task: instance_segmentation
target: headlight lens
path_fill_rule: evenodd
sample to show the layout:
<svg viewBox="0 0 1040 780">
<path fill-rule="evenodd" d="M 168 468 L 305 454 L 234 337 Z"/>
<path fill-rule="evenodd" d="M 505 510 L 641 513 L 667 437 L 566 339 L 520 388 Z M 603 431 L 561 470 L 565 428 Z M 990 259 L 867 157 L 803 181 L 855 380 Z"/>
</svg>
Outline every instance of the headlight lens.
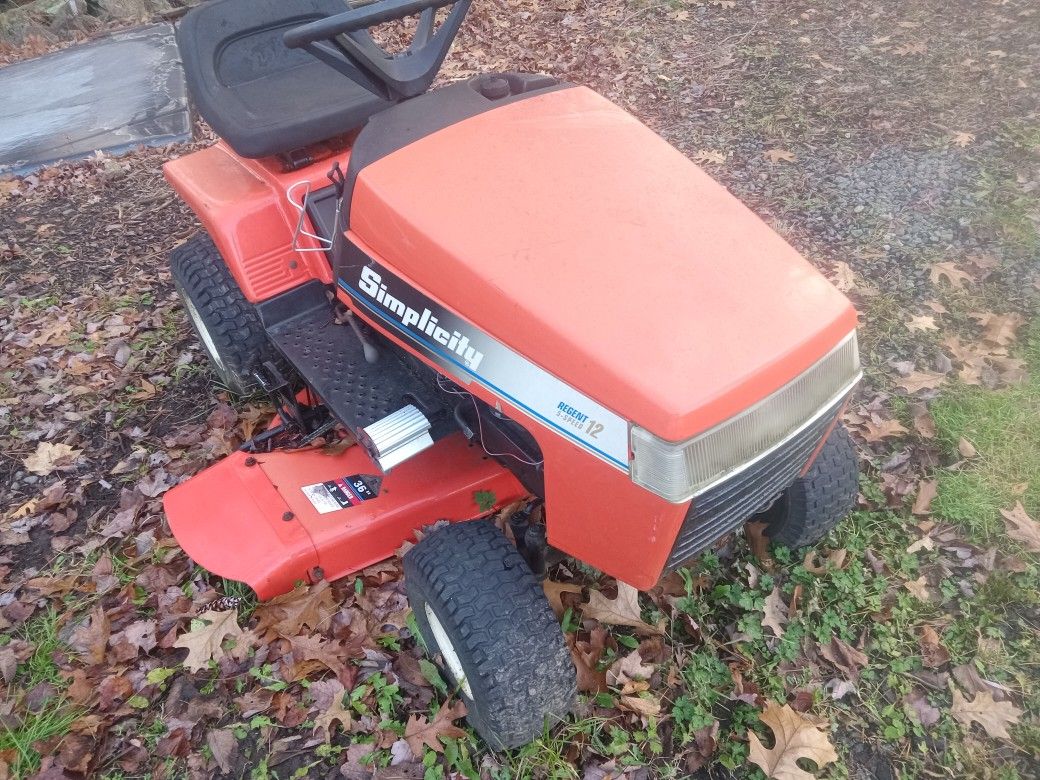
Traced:
<svg viewBox="0 0 1040 780">
<path fill-rule="evenodd" d="M 857 339 L 855 331 L 818 362 L 779 390 L 743 412 L 711 429 L 683 442 L 668 442 L 633 424 L 631 430 L 632 463 L 631 474 L 633 481 L 673 503 L 688 501 L 707 487 L 777 446 L 852 389 L 861 376 Z"/>
</svg>

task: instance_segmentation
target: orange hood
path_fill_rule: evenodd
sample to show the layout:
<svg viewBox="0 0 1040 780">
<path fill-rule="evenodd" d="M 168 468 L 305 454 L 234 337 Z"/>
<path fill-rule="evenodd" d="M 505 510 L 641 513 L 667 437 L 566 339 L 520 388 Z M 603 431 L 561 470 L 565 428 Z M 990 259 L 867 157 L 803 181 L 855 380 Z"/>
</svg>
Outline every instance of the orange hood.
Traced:
<svg viewBox="0 0 1040 780">
<path fill-rule="evenodd" d="M 665 438 L 677 441 L 712 427 L 772 392 L 809 367 L 857 325 L 851 304 L 818 271 L 731 194 L 639 121 L 593 91 L 575 86 L 503 105 L 435 132 L 361 169 L 351 205 L 351 230 L 401 276 L 484 331 L 616 413 Z"/>
</svg>

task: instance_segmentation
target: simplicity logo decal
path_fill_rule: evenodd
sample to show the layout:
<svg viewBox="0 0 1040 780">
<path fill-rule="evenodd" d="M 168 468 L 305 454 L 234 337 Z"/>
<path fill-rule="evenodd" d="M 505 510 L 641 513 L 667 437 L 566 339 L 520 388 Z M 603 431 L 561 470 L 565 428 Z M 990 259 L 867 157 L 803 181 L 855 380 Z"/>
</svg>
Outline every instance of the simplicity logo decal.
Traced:
<svg viewBox="0 0 1040 780">
<path fill-rule="evenodd" d="M 389 293 L 379 273 L 366 266 L 361 273 L 359 287 L 384 308 L 395 315 L 406 328 L 415 328 L 458 355 L 469 369 L 475 372 L 483 359 L 483 353 L 469 345 L 469 338 L 455 330 L 449 331 L 439 326 L 437 317 L 427 307 L 420 313 Z"/>
</svg>

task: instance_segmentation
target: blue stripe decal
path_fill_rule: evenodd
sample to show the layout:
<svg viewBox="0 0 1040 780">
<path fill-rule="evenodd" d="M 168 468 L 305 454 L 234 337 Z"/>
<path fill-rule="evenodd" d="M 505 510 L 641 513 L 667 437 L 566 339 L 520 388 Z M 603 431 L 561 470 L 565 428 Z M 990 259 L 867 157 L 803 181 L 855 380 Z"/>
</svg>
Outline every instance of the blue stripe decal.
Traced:
<svg viewBox="0 0 1040 780">
<path fill-rule="evenodd" d="M 443 352 L 440 347 L 429 342 L 415 333 L 404 328 L 402 324 L 391 319 L 378 309 L 369 304 L 362 296 L 361 292 L 339 279 L 337 284 L 352 296 L 353 300 L 361 305 L 374 316 L 411 340 L 419 343 L 443 360 L 452 364 L 487 388 L 493 391 L 524 411 L 586 450 L 592 452 L 628 473 L 629 465 L 577 438 L 569 431 L 532 409 L 521 401 L 499 387 L 474 372 L 454 358 L 451 354 Z"/>
</svg>

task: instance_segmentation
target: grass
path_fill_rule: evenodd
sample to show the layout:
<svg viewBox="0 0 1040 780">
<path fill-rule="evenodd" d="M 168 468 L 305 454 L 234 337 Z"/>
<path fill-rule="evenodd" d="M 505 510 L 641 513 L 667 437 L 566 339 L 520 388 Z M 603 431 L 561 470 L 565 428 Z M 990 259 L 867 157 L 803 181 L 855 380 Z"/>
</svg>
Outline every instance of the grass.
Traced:
<svg viewBox="0 0 1040 780">
<path fill-rule="evenodd" d="M 52 606 L 45 612 L 29 619 L 19 633 L 19 638 L 33 645 L 33 651 L 29 658 L 17 666 L 17 688 L 28 692 L 40 684 L 51 684 L 57 692 L 34 709 L 26 709 L 19 719 L 14 721 L 6 720 L 0 727 L 0 752 L 11 750 L 15 756 L 11 768 L 14 778 L 31 776 L 39 767 L 42 756 L 36 748 L 36 743 L 66 734 L 72 724 L 81 715 L 81 710 L 67 702 L 63 692 L 66 682 L 54 658 L 55 653 L 67 649 L 58 634 L 62 617 Z"/>
<path fill-rule="evenodd" d="M 1029 328 L 1022 353 L 1029 366 L 1030 380 L 1022 385 L 995 391 L 973 386 L 955 385 L 932 405 L 931 411 L 936 423 L 939 441 L 949 452 L 955 452 L 961 439 L 966 439 L 979 453 L 956 469 L 939 472 L 939 493 L 932 507 L 938 515 L 964 526 L 982 543 L 990 544 L 1005 535 L 999 509 L 1012 507 L 1018 499 L 1034 517 L 1040 512 L 1040 358 L 1040 319 Z"/>
</svg>

